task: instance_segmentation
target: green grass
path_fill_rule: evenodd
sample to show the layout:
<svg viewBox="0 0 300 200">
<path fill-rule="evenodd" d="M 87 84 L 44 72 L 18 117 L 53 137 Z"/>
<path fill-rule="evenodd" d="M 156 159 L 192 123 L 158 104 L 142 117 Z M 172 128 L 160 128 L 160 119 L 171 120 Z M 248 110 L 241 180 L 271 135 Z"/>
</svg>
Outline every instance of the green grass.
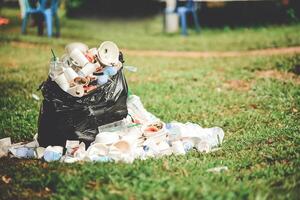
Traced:
<svg viewBox="0 0 300 200">
<path fill-rule="evenodd" d="M 165 121 L 177 120 L 183 122 L 189 121 L 197 123 L 204 127 L 219 126 L 225 130 L 225 140 L 220 150 L 206 154 L 191 152 L 184 156 L 170 156 L 159 159 L 137 160 L 132 164 L 112 163 L 88 163 L 66 164 L 56 162 L 48 163 L 38 160 L 23 160 L 8 158 L 0 158 L 0 177 L 6 175 L 12 178 L 7 185 L 0 179 L 0 199 L 40 199 L 44 198 L 63 199 L 297 199 L 300 188 L 300 123 L 300 77 L 292 73 L 293 69 L 300 65 L 300 55 L 197 59 L 175 58 L 130 57 L 125 55 L 126 63 L 140 67 L 137 73 L 126 73 L 129 86 L 134 93 L 140 96 L 147 109 Z M 202 35 L 184 39 L 178 36 L 168 36 L 161 33 L 156 29 L 157 35 L 145 31 L 142 27 L 148 24 L 160 24 L 157 19 L 133 22 L 126 22 L 137 28 L 133 30 L 127 28 L 130 33 L 117 33 L 112 30 L 120 30 L 124 23 L 113 21 L 108 23 L 108 28 L 99 32 L 95 37 L 79 36 L 81 23 L 85 22 L 89 27 L 100 22 L 89 22 L 81 20 L 64 20 L 63 38 L 50 40 L 32 35 L 20 36 L 17 31 L 19 25 L 15 22 L 1 32 L 0 53 L 0 138 L 11 136 L 14 142 L 31 140 L 37 129 L 37 120 L 40 102 L 31 97 L 31 93 L 42 95 L 35 90 L 47 76 L 50 53 L 49 48 L 53 47 L 58 54 L 62 54 L 65 43 L 76 39 L 91 44 L 97 44 L 103 40 L 110 39 L 119 42 L 122 47 L 144 49 L 166 49 L 174 47 L 179 51 L 191 46 L 197 50 L 205 50 L 204 46 L 193 47 L 192 41 L 208 44 L 207 50 L 240 50 L 269 47 L 270 41 L 286 46 L 298 44 L 296 37 L 288 43 L 280 37 L 287 31 L 299 29 L 299 25 L 293 25 L 278 27 L 239 29 L 226 32 L 219 30 L 204 30 Z M 210 174 L 205 170 L 217 166 L 227 166 L 229 171 L 218 174 Z M 264 73 L 270 71 L 277 74 L 271 77 L 261 77 Z M 172 44 L 177 41 L 186 41 L 187 47 Z M 3 13 L 13 15 L 16 11 L 4 9 Z M 241 44 L 234 45 L 237 37 L 243 38 Z M 259 40 L 262 46 L 250 40 Z M 220 40 L 218 36 L 223 36 L 226 40 Z M 267 30 L 276 33 L 265 34 Z"/>
</svg>

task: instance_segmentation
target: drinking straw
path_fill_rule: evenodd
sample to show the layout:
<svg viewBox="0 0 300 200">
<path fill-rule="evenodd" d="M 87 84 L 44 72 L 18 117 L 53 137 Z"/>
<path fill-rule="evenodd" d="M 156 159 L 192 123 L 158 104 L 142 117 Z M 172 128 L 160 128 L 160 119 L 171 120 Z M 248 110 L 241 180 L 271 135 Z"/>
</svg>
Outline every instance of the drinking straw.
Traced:
<svg viewBox="0 0 300 200">
<path fill-rule="evenodd" d="M 53 56 L 54 61 L 56 61 L 57 58 L 52 48 L 51 47 L 51 51 Z"/>
</svg>

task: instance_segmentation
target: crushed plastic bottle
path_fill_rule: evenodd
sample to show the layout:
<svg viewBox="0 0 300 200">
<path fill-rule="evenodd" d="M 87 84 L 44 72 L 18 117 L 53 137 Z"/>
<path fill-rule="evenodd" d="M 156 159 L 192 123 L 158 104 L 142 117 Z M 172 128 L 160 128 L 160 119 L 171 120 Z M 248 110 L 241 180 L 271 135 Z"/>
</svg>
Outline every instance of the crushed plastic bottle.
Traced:
<svg viewBox="0 0 300 200">
<path fill-rule="evenodd" d="M 137 67 L 131 66 L 124 66 L 123 68 L 131 72 L 135 72 L 133 73 L 137 72 L 138 68 L 137 70 Z"/>
<path fill-rule="evenodd" d="M 60 159 L 62 156 L 63 151 L 63 147 L 59 146 L 49 146 L 45 149 L 43 157 L 47 162 L 56 161 L 60 160 Z"/>
<path fill-rule="evenodd" d="M 33 148 L 21 147 L 19 148 L 17 148 L 15 154 L 16 157 L 21 158 L 34 158 L 35 156 L 35 152 Z"/>
<path fill-rule="evenodd" d="M 108 66 L 104 68 L 103 73 L 108 76 L 112 76 L 116 75 L 118 71 L 116 67 L 110 66 Z"/>
<path fill-rule="evenodd" d="M 106 74 L 98 76 L 97 77 L 97 82 L 99 85 L 103 85 L 107 83 L 109 79 L 109 76 Z"/>
</svg>

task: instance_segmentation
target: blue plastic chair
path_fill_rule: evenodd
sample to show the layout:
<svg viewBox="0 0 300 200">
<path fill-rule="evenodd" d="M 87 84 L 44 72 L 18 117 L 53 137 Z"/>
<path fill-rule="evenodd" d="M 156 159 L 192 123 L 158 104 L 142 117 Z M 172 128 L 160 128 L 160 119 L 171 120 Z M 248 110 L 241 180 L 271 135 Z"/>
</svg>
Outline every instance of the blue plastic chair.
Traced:
<svg viewBox="0 0 300 200">
<path fill-rule="evenodd" d="M 22 22 L 22 33 L 25 34 L 26 32 L 26 28 L 28 20 L 30 15 L 35 14 L 42 14 L 44 17 L 46 24 L 47 29 L 47 33 L 48 37 L 52 37 L 53 32 L 52 27 L 53 22 L 53 18 L 55 19 L 56 33 L 57 36 L 59 36 L 60 32 L 59 17 L 58 19 L 57 11 L 59 3 L 59 0 L 51 0 L 51 4 L 49 8 L 46 7 L 47 0 L 39 0 L 39 4 L 36 8 L 32 8 L 30 5 L 29 0 L 24 0 L 25 2 L 25 15 Z"/>
<path fill-rule="evenodd" d="M 182 35 L 186 36 L 187 34 L 187 21 L 186 17 L 188 13 L 192 13 L 193 18 L 195 25 L 196 31 L 199 32 L 200 32 L 200 27 L 196 10 L 195 2 L 192 0 L 187 0 L 185 6 L 177 7 L 177 12 L 180 18 L 181 27 L 182 31 Z M 178 4 L 178 0 L 177 1 L 177 6 Z"/>
</svg>

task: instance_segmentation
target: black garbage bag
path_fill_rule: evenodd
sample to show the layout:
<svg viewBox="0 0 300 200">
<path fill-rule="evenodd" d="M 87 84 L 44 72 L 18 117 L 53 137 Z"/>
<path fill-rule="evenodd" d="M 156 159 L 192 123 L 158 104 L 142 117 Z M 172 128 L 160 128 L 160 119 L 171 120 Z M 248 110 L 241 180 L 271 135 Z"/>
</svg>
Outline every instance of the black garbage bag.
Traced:
<svg viewBox="0 0 300 200">
<path fill-rule="evenodd" d="M 89 145 L 93 141 L 98 133 L 98 126 L 114 122 L 122 119 L 126 117 L 128 113 L 126 102 L 127 102 L 128 90 L 127 83 L 121 68 L 117 74 L 112 77 L 110 81 L 94 90 L 89 94 L 82 97 L 75 97 L 63 91 L 56 83 L 49 78 L 41 86 L 41 88 L 44 99 L 40 108 L 38 124 L 38 139 L 39 145 L 45 147 L 51 145 L 65 146 L 66 140 L 79 140 Z"/>
</svg>

